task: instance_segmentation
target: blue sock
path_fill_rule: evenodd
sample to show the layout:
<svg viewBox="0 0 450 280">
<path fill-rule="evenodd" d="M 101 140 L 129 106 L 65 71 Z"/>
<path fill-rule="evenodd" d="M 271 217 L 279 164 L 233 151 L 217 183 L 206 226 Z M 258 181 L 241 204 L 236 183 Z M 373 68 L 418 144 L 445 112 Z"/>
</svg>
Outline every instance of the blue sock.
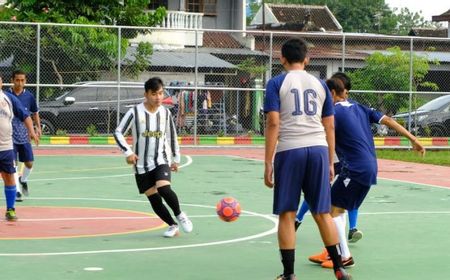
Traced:
<svg viewBox="0 0 450 280">
<path fill-rule="evenodd" d="M 15 204 L 16 194 L 16 186 L 14 185 L 12 186 L 5 186 L 4 190 L 6 201 L 6 203 L 7 209 L 12 208 L 14 208 Z"/>
<path fill-rule="evenodd" d="M 355 209 L 348 211 L 349 224 L 349 228 L 350 230 L 356 228 L 357 226 L 358 209 Z"/>
<path fill-rule="evenodd" d="M 303 221 L 304 215 L 309 211 L 309 207 L 308 203 L 304 200 L 297 213 L 296 218 L 299 221 Z"/>
</svg>

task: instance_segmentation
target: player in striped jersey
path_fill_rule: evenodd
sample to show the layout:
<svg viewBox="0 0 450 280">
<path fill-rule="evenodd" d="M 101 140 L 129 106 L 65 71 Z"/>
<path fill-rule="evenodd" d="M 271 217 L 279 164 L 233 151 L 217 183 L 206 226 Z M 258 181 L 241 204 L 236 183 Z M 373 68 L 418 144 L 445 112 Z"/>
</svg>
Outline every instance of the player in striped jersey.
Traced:
<svg viewBox="0 0 450 280">
<path fill-rule="evenodd" d="M 171 171 L 178 171 L 178 165 L 180 161 L 180 152 L 177 140 L 177 135 L 170 111 L 162 105 L 164 94 L 163 82 L 160 78 L 154 77 L 145 82 L 145 101 L 132 108 L 127 112 L 114 132 L 116 143 L 126 156 L 127 164 L 134 164 L 135 177 L 139 192 L 146 195 L 154 211 L 169 227 L 164 234 L 165 237 L 173 237 L 179 234 L 178 225 L 162 202 L 162 198 L 171 209 L 185 232 L 191 232 L 194 226 L 185 213 L 181 211 L 177 195 L 171 188 Z M 132 132 L 133 150 L 127 143 L 124 136 L 131 127 Z"/>
<path fill-rule="evenodd" d="M 295 216 L 299 203 L 302 190 L 310 206 L 312 214 L 318 226 L 324 243 L 334 264 L 335 277 L 340 280 L 347 280 L 352 278 L 344 269 L 340 254 L 338 237 L 335 225 L 330 214 L 331 201 L 330 194 L 330 177 L 334 178 L 333 163 L 333 158 L 328 155 L 334 155 L 334 112 L 331 94 L 325 84 L 304 70 L 308 62 L 306 42 L 300 39 L 291 39 L 282 45 L 280 61 L 287 73 L 274 77 L 267 83 L 264 110 L 267 115 L 267 119 L 265 135 L 265 170 L 264 177 L 265 185 L 274 189 L 273 213 L 279 215 L 278 240 L 282 263 L 284 269 L 283 274 L 277 277 L 278 280 L 295 280 L 294 267 L 296 238 L 294 224 Z"/>
</svg>

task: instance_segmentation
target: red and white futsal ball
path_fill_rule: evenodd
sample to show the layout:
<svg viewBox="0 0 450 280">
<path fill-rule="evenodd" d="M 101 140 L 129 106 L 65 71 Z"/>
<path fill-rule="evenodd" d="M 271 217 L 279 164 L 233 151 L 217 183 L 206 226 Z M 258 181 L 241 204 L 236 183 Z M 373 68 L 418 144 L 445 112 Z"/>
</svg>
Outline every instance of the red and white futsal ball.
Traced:
<svg viewBox="0 0 450 280">
<path fill-rule="evenodd" d="M 233 222 L 233 221 L 237 220 L 241 213 L 241 208 L 239 203 L 235 198 L 231 197 L 225 197 L 218 202 L 216 206 L 216 211 L 220 219 L 226 222 Z"/>
</svg>

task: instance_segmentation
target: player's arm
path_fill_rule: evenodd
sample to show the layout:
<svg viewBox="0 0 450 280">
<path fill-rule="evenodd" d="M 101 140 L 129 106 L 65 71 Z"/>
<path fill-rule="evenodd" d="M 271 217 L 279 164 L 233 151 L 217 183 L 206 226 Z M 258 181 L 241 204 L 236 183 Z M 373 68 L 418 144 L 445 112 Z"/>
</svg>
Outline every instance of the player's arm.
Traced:
<svg viewBox="0 0 450 280">
<path fill-rule="evenodd" d="M 334 165 L 335 143 L 335 132 L 334 119 L 334 115 L 329 115 L 331 116 L 323 117 L 322 119 L 322 123 L 324 127 L 326 137 L 327 145 L 328 143 L 329 159 L 330 181 L 334 179 Z"/>
<path fill-rule="evenodd" d="M 181 160 L 180 150 L 178 142 L 178 138 L 173 119 L 171 112 L 167 109 L 166 110 L 166 111 L 168 115 L 168 121 L 166 125 L 166 131 L 168 138 L 169 144 L 171 148 L 172 156 L 171 170 L 176 172 L 177 170 L 178 172 L 178 167 Z"/>
<path fill-rule="evenodd" d="M 265 166 L 264 181 L 266 186 L 272 188 L 274 184 L 273 181 L 273 159 L 275 152 L 276 146 L 278 139 L 280 123 L 280 116 L 279 112 L 275 111 L 271 111 L 266 114 L 265 140 Z"/>
<path fill-rule="evenodd" d="M 136 164 L 136 163 L 138 159 L 137 155 L 136 155 L 128 144 L 126 140 L 124 135 L 125 135 L 132 125 L 134 121 L 134 108 L 131 108 L 124 116 L 116 129 L 113 134 L 116 143 L 121 151 L 125 154 L 127 163 L 130 164 Z"/>
<path fill-rule="evenodd" d="M 39 144 L 39 135 L 36 134 L 33 126 L 33 122 L 31 118 L 31 117 L 28 116 L 23 122 L 24 122 L 26 128 L 27 128 L 29 136 L 34 142 L 37 147 Z"/>
<path fill-rule="evenodd" d="M 33 119 L 35 127 L 35 131 L 38 137 L 40 138 L 41 134 L 42 134 L 40 117 L 39 112 L 39 108 L 36 101 L 34 97 L 32 97 L 30 109 L 32 119 Z"/>
<path fill-rule="evenodd" d="M 37 137 L 40 138 L 41 134 L 42 136 L 41 124 L 39 112 L 35 112 L 37 113 L 32 113 L 32 117 L 35 125 L 35 129 Z"/>
<path fill-rule="evenodd" d="M 324 127 L 326 139 L 328 146 L 329 168 L 329 173 L 330 179 L 329 177 L 330 183 L 334 178 L 335 174 L 334 169 L 335 142 L 335 120 L 334 116 L 335 112 L 334 108 L 334 104 L 331 92 L 324 81 L 320 80 L 321 83 L 325 91 L 326 97 L 324 102 L 321 116 L 322 118 L 322 124 Z"/>
<path fill-rule="evenodd" d="M 380 122 L 381 124 L 385 125 L 394 130 L 398 133 L 404 136 L 409 139 L 413 147 L 413 149 L 419 152 L 421 156 L 424 156 L 426 151 L 424 147 L 417 138 L 413 135 L 405 128 L 393 119 L 392 118 L 384 115 Z"/>
</svg>

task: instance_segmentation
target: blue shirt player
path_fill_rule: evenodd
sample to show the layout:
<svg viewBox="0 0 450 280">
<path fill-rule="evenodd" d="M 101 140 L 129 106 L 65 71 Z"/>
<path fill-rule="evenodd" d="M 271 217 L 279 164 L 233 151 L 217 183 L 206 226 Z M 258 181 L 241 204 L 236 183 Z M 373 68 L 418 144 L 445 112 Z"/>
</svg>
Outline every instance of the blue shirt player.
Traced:
<svg viewBox="0 0 450 280">
<path fill-rule="evenodd" d="M 300 200 L 302 190 L 311 208 L 311 212 L 319 228 L 324 243 L 334 264 L 335 277 L 340 280 L 352 279 L 350 275 L 345 271 L 341 260 L 338 237 L 330 212 L 330 178 L 333 178 L 333 158 L 328 155 L 334 155 L 334 109 L 331 95 L 325 84 L 304 70 L 308 62 L 306 42 L 300 39 L 291 39 L 282 45 L 280 61 L 287 73 L 275 77 L 267 82 L 264 104 L 264 110 L 267 116 L 265 136 L 265 167 L 264 180 L 267 187 L 274 188 L 273 213 L 279 215 L 278 240 L 284 272 L 277 279 L 296 279 L 294 268 L 296 238 L 294 226 L 294 219 Z"/>
<path fill-rule="evenodd" d="M 1 90 L 2 84 L 2 80 L 0 76 L 0 172 L 4 182 L 4 189 L 6 204 L 6 210 L 5 217 L 7 221 L 13 221 L 17 220 L 15 209 L 16 187 L 14 176 L 15 171 L 14 162 L 15 159 L 13 147 L 12 132 L 12 120 L 14 116 L 20 120 L 24 121 L 25 125 L 29 132 L 31 138 L 38 144 L 38 139 L 34 131 L 31 118 L 29 116 L 28 112 L 26 112 L 18 99 L 13 95 L 5 93 Z"/>
<path fill-rule="evenodd" d="M 377 173 L 378 169 L 373 136 L 371 130 L 371 123 L 385 124 L 410 140 L 414 149 L 423 155 L 425 150 L 421 143 L 410 133 L 406 129 L 391 118 L 377 111 L 346 98 L 344 84 L 340 79 L 334 78 L 327 80 L 327 85 L 332 93 L 335 106 L 335 122 L 336 152 L 342 167 L 341 171 L 338 176 L 331 189 L 331 198 L 332 208 L 331 212 L 337 228 L 342 252 L 342 261 L 345 266 L 353 266 L 354 262 L 348 247 L 345 230 L 346 226 L 345 210 L 358 209 L 369 191 L 371 186 L 377 183 Z M 325 250 L 323 253 L 310 257 L 310 261 L 321 263 L 322 267 L 327 268 L 332 268 L 333 264 L 328 260 Z"/>
<path fill-rule="evenodd" d="M 27 180 L 32 171 L 33 163 L 34 159 L 32 147 L 29 141 L 29 137 L 28 132 L 23 122 L 17 118 L 13 118 L 13 136 L 15 155 L 17 156 L 16 161 L 25 163 L 22 174 L 19 178 L 16 171 L 16 182 L 18 187 L 17 194 L 17 201 L 22 201 L 23 199 L 22 193 L 26 196 L 28 196 L 28 187 Z M 37 136 L 41 137 L 41 129 L 39 113 L 39 109 L 36 100 L 31 92 L 25 88 L 26 78 L 26 73 L 21 70 L 17 70 L 12 73 L 11 81 L 13 85 L 8 91 L 10 93 L 16 96 L 20 101 L 25 109 L 30 115 L 34 121 Z"/>
</svg>

